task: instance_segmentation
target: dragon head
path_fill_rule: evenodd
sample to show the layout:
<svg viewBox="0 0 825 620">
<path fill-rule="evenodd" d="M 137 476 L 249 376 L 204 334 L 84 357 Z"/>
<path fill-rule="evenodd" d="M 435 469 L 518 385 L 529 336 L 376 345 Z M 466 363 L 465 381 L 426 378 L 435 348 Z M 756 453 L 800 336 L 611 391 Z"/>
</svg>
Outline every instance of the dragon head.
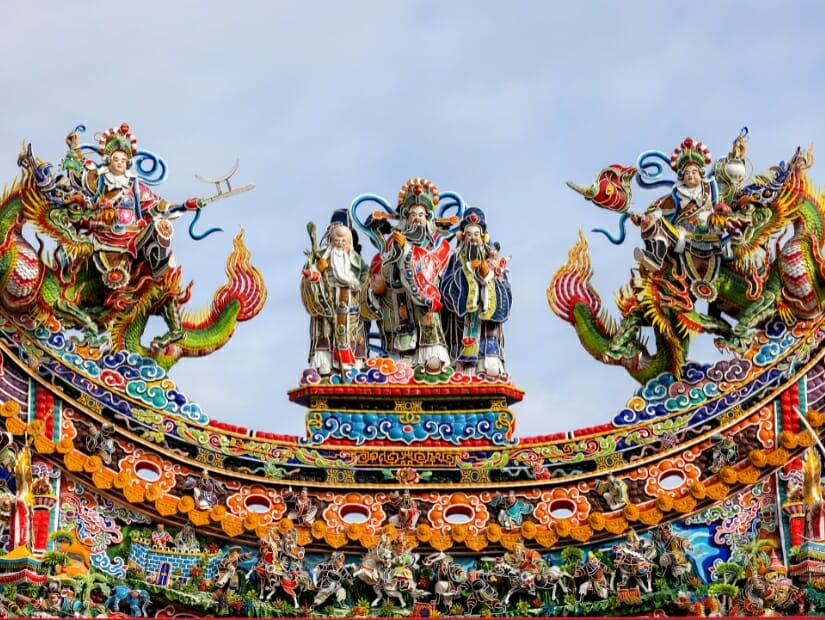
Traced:
<svg viewBox="0 0 825 620">
<path fill-rule="evenodd" d="M 584 188 L 571 182 L 566 183 L 572 189 L 600 207 L 619 213 L 624 213 L 629 209 L 632 195 L 631 188 L 632 182 L 638 172 L 638 168 L 631 166 L 623 166 L 619 164 L 613 164 L 601 170 L 590 187 Z"/>
<path fill-rule="evenodd" d="M 810 149 L 804 151 L 798 149 L 787 163 L 783 162 L 770 168 L 766 173 L 756 176 L 753 182 L 743 188 L 735 198 L 734 206 L 727 223 L 727 229 L 731 237 L 731 246 L 735 257 L 741 261 L 756 255 L 768 252 L 771 240 L 794 220 L 798 215 L 798 208 L 802 198 L 810 195 L 805 171 L 811 164 L 813 157 Z"/>
</svg>

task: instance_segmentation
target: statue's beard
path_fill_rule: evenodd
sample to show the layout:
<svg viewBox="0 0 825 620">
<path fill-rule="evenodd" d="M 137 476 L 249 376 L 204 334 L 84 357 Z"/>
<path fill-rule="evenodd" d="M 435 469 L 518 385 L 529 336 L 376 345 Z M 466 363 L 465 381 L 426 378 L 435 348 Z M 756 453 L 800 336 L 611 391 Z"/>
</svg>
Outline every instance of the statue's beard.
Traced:
<svg viewBox="0 0 825 620">
<path fill-rule="evenodd" d="M 465 254 L 469 261 L 480 260 L 484 258 L 484 254 L 482 246 L 478 245 L 472 245 L 468 244 L 465 250 Z"/>
<path fill-rule="evenodd" d="M 404 232 L 406 239 L 412 243 L 417 244 L 421 244 L 425 241 L 427 234 L 427 228 L 424 226 L 416 224 L 408 224 Z"/>
</svg>

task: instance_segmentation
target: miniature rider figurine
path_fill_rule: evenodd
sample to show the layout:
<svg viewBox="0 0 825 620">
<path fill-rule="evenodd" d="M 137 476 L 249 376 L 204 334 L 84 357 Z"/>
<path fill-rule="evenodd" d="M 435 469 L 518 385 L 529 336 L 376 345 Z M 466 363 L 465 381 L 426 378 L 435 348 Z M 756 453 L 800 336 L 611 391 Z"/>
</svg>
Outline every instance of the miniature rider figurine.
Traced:
<svg viewBox="0 0 825 620">
<path fill-rule="evenodd" d="M 132 170 L 133 157 L 138 153 L 136 140 L 127 123 L 101 133 L 98 143 L 98 152 L 103 158 L 101 165 L 86 159 L 79 167 L 80 153 L 71 149 L 63 162 L 63 166 L 73 178 L 73 183 L 80 188 L 93 213 L 85 226 L 93 241 L 93 261 L 107 289 L 118 290 L 127 286 L 144 266 L 148 271 L 144 273 L 156 281 L 176 266 L 170 247 L 173 228 L 171 221 L 176 218 L 185 210 L 194 210 L 202 206 L 199 200 L 192 198 L 181 205 L 169 203 L 156 195 Z M 178 301 L 172 297 L 164 308 L 164 315 L 170 326 L 170 332 L 157 344 L 164 345 L 182 337 Z M 77 144 L 76 134 L 70 134 L 68 141 L 71 146 Z"/>
<path fill-rule="evenodd" d="M 668 251 L 673 250 L 678 256 L 687 252 L 701 259 L 723 254 L 722 237 L 725 218 L 723 214 L 730 210 L 724 203 L 718 202 L 717 190 L 715 180 L 704 177 L 705 167 L 712 162 L 709 149 L 702 143 L 687 137 L 674 151 L 670 159 L 671 167 L 677 174 L 678 179 L 671 193 L 655 201 L 643 215 L 633 214 L 630 219 L 640 227 L 645 248 L 634 250 L 634 256 L 641 265 L 651 272 L 657 272 L 662 268 Z"/>
<path fill-rule="evenodd" d="M 456 236 L 459 242 L 455 252 L 451 257 L 441 280 L 440 287 L 447 313 L 447 336 L 451 354 L 458 368 L 467 375 L 482 372 L 493 377 L 504 373 L 504 361 L 502 323 L 508 319 L 512 302 L 512 292 L 506 273 L 506 264 L 509 258 L 499 258 L 497 248 L 488 242 L 487 228 L 484 213 L 481 209 L 471 207 L 465 211 Z"/>
<path fill-rule="evenodd" d="M 407 181 L 399 193 L 398 214 L 401 220 L 388 237 L 383 250 L 373 261 L 371 268 L 371 292 L 381 312 L 381 323 L 385 347 L 389 353 L 435 374 L 440 372 L 450 361 L 440 315 L 442 304 L 439 282 L 448 261 L 451 250 L 448 240 L 439 233 L 434 211 L 438 201 L 438 189 L 426 179 L 417 178 Z"/>
<path fill-rule="evenodd" d="M 354 247 L 352 230 L 344 223 L 333 219 L 321 243 L 321 250 L 310 252 L 310 257 L 302 272 L 303 278 L 301 285 L 302 300 L 311 317 L 311 343 L 309 364 L 323 376 L 330 375 L 334 367 L 344 372 L 353 367 L 361 368 L 367 356 L 365 324 L 361 312 L 362 293 L 367 281 L 368 267 Z"/>
</svg>

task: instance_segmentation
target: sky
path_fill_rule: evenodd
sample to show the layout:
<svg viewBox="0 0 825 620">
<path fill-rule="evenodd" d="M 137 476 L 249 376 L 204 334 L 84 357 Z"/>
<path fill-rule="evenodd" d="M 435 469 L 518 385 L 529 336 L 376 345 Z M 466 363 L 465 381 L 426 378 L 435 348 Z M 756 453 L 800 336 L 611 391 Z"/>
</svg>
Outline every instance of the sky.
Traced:
<svg viewBox="0 0 825 620">
<path fill-rule="evenodd" d="M 595 286 L 607 308 L 614 309 L 613 295 L 628 279 L 639 231 L 616 247 L 590 229 L 616 226 L 616 216 L 593 206 L 566 188 L 565 180 L 587 185 L 604 165 L 634 164 L 639 153 L 652 148 L 669 153 L 688 135 L 706 143 L 715 158 L 724 156 L 742 126 L 749 127 L 748 156 L 757 172 L 788 158 L 797 145 L 825 144 L 825 42 L 820 33 L 825 7 L 819 2 L 636 2 L 356 1 L 232 2 L 206 0 L 169 2 L 148 0 L 140 3 L 86 2 L 5 2 L 0 9 L 5 34 L 0 40 L 3 115 L 0 121 L 0 173 L 6 183 L 17 176 L 16 158 L 24 139 L 41 158 L 57 163 L 65 152 L 64 136 L 78 124 L 86 125 L 89 143 L 94 133 L 128 121 L 141 147 L 165 159 L 170 176 L 156 191 L 172 202 L 213 193 L 193 176 L 219 177 L 240 160 L 235 185 L 255 183 L 255 191 L 209 205 L 202 215 L 202 226 L 222 226 L 225 232 L 194 243 L 186 233 L 188 221 L 178 220 L 173 247 L 186 279 L 195 280 L 190 308 L 205 306 L 224 278 L 225 258 L 240 227 L 268 287 L 268 302 L 259 317 L 240 325 L 229 344 L 206 358 L 181 360 L 170 376 L 212 419 L 272 432 L 305 435 L 304 410 L 287 399 L 306 365 L 309 319 L 301 304 L 298 287 L 310 220 L 322 230 L 334 209 L 346 207 L 361 193 L 375 193 L 393 202 L 405 179 L 422 176 L 486 212 L 490 235 L 509 254 L 514 305 L 505 329 L 507 369 L 526 397 L 513 408 L 520 438 L 608 423 L 638 386 L 620 367 L 602 365 L 583 350 L 573 329 L 550 311 L 544 291 L 582 228 L 590 244 Z M 702 337 L 691 350 L 691 358 L 710 362 L 720 356 Z M 657 193 L 635 191 L 633 211 L 643 210 Z M 825 179 L 814 165 L 812 180 Z"/>
</svg>

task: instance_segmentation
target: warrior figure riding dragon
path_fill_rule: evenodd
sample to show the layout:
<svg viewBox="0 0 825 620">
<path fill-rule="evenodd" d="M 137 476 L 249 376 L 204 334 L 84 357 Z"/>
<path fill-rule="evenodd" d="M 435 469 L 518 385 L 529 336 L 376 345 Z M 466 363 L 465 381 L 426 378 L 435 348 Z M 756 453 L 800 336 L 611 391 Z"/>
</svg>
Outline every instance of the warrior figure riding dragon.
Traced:
<svg viewBox="0 0 825 620">
<path fill-rule="evenodd" d="M 205 355 L 221 347 L 230 338 L 238 321 L 249 320 L 260 311 L 267 295 L 261 274 L 250 262 L 242 231 L 234 239 L 234 249 L 227 261 L 227 282 L 215 292 L 210 308 L 194 313 L 183 310 L 193 283 L 183 286 L 181 268 L 175 265 L 171 250 L 172 220 L 187 212 L 196 213 L 189 232 L 197 240 L 218 229 L 197 236 L 193 227 L 206 203 L 252 188 L 248 186 L 204 200 L 192 198 L 180 204 L 169 204 L 149 188 L 165 179 L 166 167 L 162 160 L 150 152 L 138 150 L 135 137 L 125 123 L 102 133 L 96 146 L 79 144 L 80 126 L 67 137 L 69 151 L 58 167 L 35 157 L 30 144 L 25 145 L 18 159 L 23 174 L 0 198 L 0 306 L 25 328 L 45 327 L 51 331 L 73 329 L 82 331 L 76 345 L 87 351 L 127 351 L 154 359 L 162 368 L 169 369 L 180 357 Z M 162 316 L 169 330 L 145 346 L 141 341 L 150 316 Z M 23 234 L 26 225 L 51 239 L 47 243 L 38 235 L 38 249 Z"/>
<path fill-rule="evenodd" d="M 797 148 L 790 159 L 751 179 L 747 176 L 744 155 L 747 132 L 744 128 L 727 156 L 713 163 L 706 145 L 687 137 L 669 158 L 659 151 L 644 152 L 636 166 L 611 165 L 603 169 L 589 188 L 567 184 L 594 204 L 621 214 L 619 237 L 600 229 L 614 244 L 624 242 L 626 221 L 639 225 L 645 247 L 634 252 L 639 265 L 631 271 L 631 281 L 616 295 L 621 317 L 618 322 L 603 310 L 600 297 L 590 284 L 592 272 L 586 241 L 581 233 L 565 264 L 553 276 L 546 295 L 553 312 L 573 325 L 588 353 L 602 362 L 621 366 L 642 384 L 666 371 L 680 379 L 692 337 L 699 333 L 715 334 L 717 347 L 740 355 L 753 343 L 756 330 L 775 318 L 789 325 L 819 317 L 825 307 L 825 228 L 825 203 L 821 194 L 812 190 L 805 172 L 813 163 L 812 149 Z M 671 185 L 671 193 L 653 202 L 644 214 L 630 213 L 633 180 L 642 188 Z M 656 349 L 651 352 L 641 334 L 642 327 L 652 327 Z M 677 182 L 660 178 L 667 165 L 677 174 Z"/>
</svg>

